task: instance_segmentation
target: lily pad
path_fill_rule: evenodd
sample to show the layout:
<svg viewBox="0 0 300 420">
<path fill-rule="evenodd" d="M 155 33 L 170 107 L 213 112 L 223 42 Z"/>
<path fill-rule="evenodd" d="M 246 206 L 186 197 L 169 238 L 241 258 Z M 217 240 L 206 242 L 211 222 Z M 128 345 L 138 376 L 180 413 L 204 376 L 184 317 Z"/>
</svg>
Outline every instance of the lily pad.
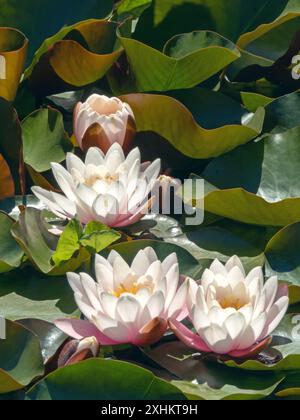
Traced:
<svg viewBox="0 0 300 420">
<path fill-rule="evenodd" d="M 23 145 L 23 150 L 24 162 L 36 171 L 39 172 L 44 172 L 51 169 L 51 162 L 57 162 L 59 163 L 65 160 L 67 152 L 72 150 L 72 144 L 64 129 L 63 118 L 59 111 L 51 108 L 36 111 L 25 119 L 22 123 Z"/>
<path fill-rule="evenodd" d="M 20 266 L 24 255 L 22 250 L 11 235 L 11 229 L 14 223 L 14 220 L 4 213 L 0 212 L 0 273 L 6 272 L 11 270 Z"/>
<path fill-rule="evenodd" d="M 285 375 L 272 374 L 250 373 L 241 371 L 238 376 L 233 369 L 213 363 L 212 361 L 206 360 L 195 354 L 180 342 L 176 341 L 145 350 L 145 354 L 163 368 L 175 375 L 178 379 L 170 382 L 180 389 L 189 399 L 198 400 L 256 400 L 263 399 L 273 393 Z"/>
<path fill-rule="evenodd" d="M 38 337 L 40 342 L 43 359 L 45 364 L 53 357 L 62 344 L 66 341 L 68 337 L 51 323 L 42 320 L 36 319 L 25 319 L 23 320 L 18 320 L 18 324 L 22 325 L 26 328 L 34 333 Z"/>
<path fill-rule="evenodd" d="M 43 273 L 53 275 L 62 275 L 69 271 L 74 271 L 80 267 L 84 262 L 90 260 L 90 253 L 84 248 L 80 249 L 79 253 L 65 263 L 57 267 L 52 262 L 52 257 L 56 250 L 59 238 L 48 231 L 52 226 L 46 222 L 41 211 L 33 207 L 29 207 L 24 212 L 20 214 L 18 222 L 12 227 L 12 234 L 15 239 L 22 248 L 28 258 L 33 264 L 37 268 Z"/>
<path fill-rule="evenodd" d="M 70 89 L 71 86 L 78 87 L 84 86 L 92 83 L 103 77 L 122 53 L 122 48 L 115 48 L 116 40 L 116 32 L 117 24 L 110 21 L 100 20 L 93 19 L 76 24 L 72 26 L 63 28 L 58 34 L 46 40 L 37 52 L 32 63 L 25 73 L 25 78 L 29 80 L 30 88 L 38 95 L 46 96 L 55 93 L 63 92 Z"/>
<path fill-rule="evenodd" d="M 185 400 L 184 395 L 174 386 L 156 377 L 150 372 L 142 368 L 128 363 L 111 360 L 92 359 L 77 364 L 60 369 L 48 376 L 30 390 L 27 396 L 29 400 L 118 400 Z"/>
<path fill-rule="evenodd" d="M 0 301 L 1 315 L 10 320 L 31 319 L 33 318 L 50 322 L 62 317 L 78 315 L 78 309 L 74 300 L 74 296 L 65 276 L 63 277 L 50 277 L 30 269 L 19 270 L 10 273 L 1 275 L 0 278 Z"/>
<path fill-rule="evenodd" d="M 205 197 L 205 210 L 217 215 L 245 223 L 267 226 L 284 226 L 300 221 L 300 191 L 297 184 L 293 180 L 298 178 L 299 174 L 298 156 L 300 151 L 299 142 L 300 127 L 279 134 L 266 136 L 260 141 L 241 147 L 234 151 L 215 160 L 207 167 L 202 176 L 209 184 L 209 191 Z"/>
<path fill-rule="evenodd" d="M 163 53 L 135 39 L 126 37 L 120 34 L 119 38 L 128 58 L 136 87 L 138 92 L 155 91 L 169 91 L 169 90 L 190 88 L 195 86 L 208 79 L 223 69 L 232 62 L 239 58 L 240 54 L 235 45 L 230 41 L 215 33 L 206 31 L 195 32 L 179 35 L 172 39 L 167 43 Z"/>
<path fill-rule="evenodd" d="M 90 18 L 105 18 L 111 13 L 113 6 L 113 0 L 86 0 L 84 4 L 80 2 L 75 2 L 72 0 L 66 0 L 62 2 L 59 0 L 54 0 L 50 2 L 47 0 L 40 0 L 38 8 L 35 0 L 23 0 L 21 4 L 18 0 L 0 0 L 0 26 L 8 26 L 17 28 L 27 34 L 30 41 L 30 48 L 29 53 L 31 58 L 37 48 L 40 46 L 44 39 L 52 35 L 65 25 L 70 25 L 82 20 Z"/>
<path fill-rule="evenodd" d="M 10 321 L 6 321 L 6 340 L 0 340 L 0 394 L 3 394 L 15 391 L 23 388 L 27 385 L 34 379 L 44 374 L 43 363 L 39 341 L 37 337 L 30 331 L 19 324 Z"/>
<path fill-rule="evenodd" d="M 0 43 L 1 65 L 0 90 L 0 97 L 12 102 L 15 98 L 19 84 L 24 68 L 28 45 L 28 41 L 25 35 L 16 29 L 4 27 L 0 27 Z M 0 10 L 2 7 L 0 4 Z M 6 22 L 5 26 L 7 26 Z M 0 15 L 1 17 L 1 10 Z"/>
<path fill-rule="evenodd" d="M 198 125 L 191 112 L 183 105 L 175 99 L 164 95 L 144 94 L 133 94 L 120 97 L 126 102 L 129 103 L 132 108 L 136 118 L 138 132 L 144 132 L 151 131 L 157 133 L 183 154 L 195 159 L 206 159 L 219 156 L 234 149 L 240 145 L 248 142 L 258 136 L 261 131 L 264 117 L 264 110 L 260 108 L 257 112 L 246 125 L 227 125 L 213 129 L 208 130 Z"/>
</svg>

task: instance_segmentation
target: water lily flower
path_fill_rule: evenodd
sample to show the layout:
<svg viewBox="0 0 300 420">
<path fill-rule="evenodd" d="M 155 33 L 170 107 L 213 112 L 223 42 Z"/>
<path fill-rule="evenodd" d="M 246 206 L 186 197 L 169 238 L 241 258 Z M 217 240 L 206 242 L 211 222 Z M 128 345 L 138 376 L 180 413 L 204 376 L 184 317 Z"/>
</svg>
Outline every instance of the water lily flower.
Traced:
<svg viewBox="0 0 300 420">
<path fill-rule="evenodd" d="M 190 318 L 197 333 L 193 332 L 177 321 L 172 320 L 170 324 L 173 331 L 180 340 L 190 347 L 205 353 L 214 353 L 220 355 L 228 355 L 234 358 L 248 358 L 257 354 L 270 343 L 272 333 L 277 327 L 286 313 L 289 304 L 288 289 L 286 285 L 279 285 L 276 276 L 269 278 L 265 284 L 261 266 L 255 268 L 246 276 L 243 266 L 238 257 L 232 257 L 225 266 L 216 259 L 210 268 L 205 271 L 199 286 L 194 280 L 189 280 L 189 289 L 187 301 Z"/>
<path fill-rule="evenodd" d="M 70 219 L 77 217 L 82 224 L 86 224 L 92 221 L 98 221 L 110 227 L 123 227 L 133 224 L 140 220 L 152 205 L 153 198 L 149 199 L 149 195 L 155 183 L 160 171 L 160 163 L 159 159 L 150 164 L 141 164 L 141 157 L 139 149 L 135 149 L 125 158 L 122 147 L 116 142 L 105 156 L 99 148 L 90 148 L 83 163 L 75 154 L 69 153 L 66 160 L 67 169 L 56 163 L 51 163 L 53 174 L 64 195 L 48 191 L 38 187 L 33 187 L 32 191 L 53 213 L 62 218 Z"/>
<path fill-rule="evenodd" d="M 71 337 L 78 339 L 91 336 L 95 336 L 101 345 L 131 344 L 139 346 L 154 344 L 163 336 L 168 327 L 167 323 L 168 319 L 181 320 L 187 316 L 186 301 L 188 286 L 187 280 L 180 278 L 178 262 L 176 254 L 171 254 L 162 263 L 158 258 L 154 250 L 149 247 L 139 252 L 134 259 L 130 267 L 116 251 L 112 251 L 107 259 L 97 254 L 95 264 L 96 282 L 87 274 L 83 273 L 79 274 L 69 273 L 68 278 L 70 285 L 74 291 L 75 299 L 79 308 L 85 317 L 85 320 L 73 319 L 60 319 L 55 322 L 56 326 Z"/>
<path fill-rule="evenodd" d="M 103 95 L 93 94 L 83 103 L 79 102 L 75 108 L 74 113 L 74 134 L 79 145 L 82 150 L 86 151 L 93 146 L 99 147 L 105 153 L 108 151 L 112 144 L 117 143 L 122 146 L 125 152 L 129 150 L 136 133 L 136 128 L 134 115 L 132 110 L 128 104 L 115 97 L 111 98 Z"/>
</svg>

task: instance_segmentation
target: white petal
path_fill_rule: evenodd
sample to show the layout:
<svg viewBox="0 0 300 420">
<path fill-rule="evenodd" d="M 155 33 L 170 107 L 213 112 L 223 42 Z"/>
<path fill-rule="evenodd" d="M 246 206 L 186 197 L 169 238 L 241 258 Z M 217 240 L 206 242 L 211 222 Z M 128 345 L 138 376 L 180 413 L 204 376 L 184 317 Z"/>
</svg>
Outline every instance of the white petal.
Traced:
<svg viewBox="0 0 300 420">
<path fill-rule="evenodd" d="M 216 325 L 212 325 L 203 332 L 204 338 L 209 347 L 213 350 L 212 351 L 218 354 L 225 354 L 229 353 L 232 349 L 233 345 L 233 341 L 230 337 L 226 330 Z"/>
<path fill-rule="evenodd" d="M 100 296 L 102 306 L 103 310 L 110 318 L 115 319 L 116 317 L 116 306 L 118 302 L 118 298 L 113 295 L 109 293 L 102 293 Z"/>
<path fill-rule="evenodd" d="M 132 271 L 139 276 L 145 275 L 150 265 L 150 262 L 147 255 L 144 250 L 140 250 L 137 254 L 132 263 L 131 268 Z"/>
<path fill-rule="evenodd" d="M 289 299 L 287 296 L 283 296 L 272 306 L 267 315 L 266 328 L 266 330 L 261 334 L 265 336 L 262 339 L 268 336 L 273 333 L 273 332 L 278 326 L 284 317 L 287 311 L 289 304 Z"/>
<path fill-rule="evenodd" d="M 263 283 L 264 279 L 264 277 L 263 272 L 261 267 L 257 267 L 250 271 L 245 280 L 245 281 L 249 287 L 250 283 L 251 284 L 253 280 L 259 279 L 261 285 Z"/>
<path fill-rule="evenodd" d="M 179 264 L 177 263 L 172 266 L 168 272 L 165 277 L 167 282 L 167 294 L 165 304 L 165 308 L 168 308 L 175 296 L 178 287 L 179 281 Z"/>
<path fill-rule="evenodd" d="M 272 276 L 274 277 L 269 278 L 266 283 L 263 289 L 266 295 L 266 311 L 268 312 L 273 304 L 277 294 L 278 286 L 278 281 L 277 276 Z"/>
<path fill-rule="evenodd" d="M 96 263 L 95 266 L 95 270 L 96 278 L 98 282 L 105 291 L 112 291 L 114 288 L 113 273 L 111 269 L 107 268 L 107 266 L 103 264 Z"/>
<path fill-rule="evenodd" d="M 75 273 L 74 273 L 71 272 L 67 273 L 67 278 L 70 285 L 75 294 L 76 292 L 82 294 L 84 293 L 84 292 L 80 279 L 80 275 Z"/>
<path fill-rule="evenodd" d="M 161 316 L 164 310 L 164 296 L 162 292 L 159 291 L 154 293 L 148 302 L 146 306 L 147 307 L 151 317 L 150 319 L 152 319 Z"/>
<path fill-rule="evenodd" d="M 217 274 L 221 275 L 225 277 L 227 276 L 227 271 L 222 263 L 217 259 L 215 259 L 211 265 L 210 267 L 210 271 L 212 271 L 214 275 L 218 275 Z"/>
<path fill-rule="evenodd" d="M 109 168 L 110 172 L 111 173 L 112 173 L 117 170 L 119 166 L 123 163 L 125 159 L 123 150 L 121 146 L 117 143 L 114 143 L 107 153 L 105 160 L 107 168 Z"/>
<path fill-rule="evenodd" d="M 76 202 L 76 196 L 74 192 L 75 186 L 73 179 L 70 173 L 58 163 L 51 163 L 51 166 L 53 174 L 59 186 L 68 199 L 69 199 Z"/>
<path fill-rule="evenodd" d="M 184 281 L 184 282 L 180 287 L 177 292 L 173 300 L 170 305 L 168 310 L 168 314 L 169 318 L 174 318 L 176 319 L 180 314 L 185 306 L 187 298 L 188 288 L 188 281 Z"/>
<path fill-rule="evenodd" d="M 86 155 L 85 164 L 88 165 L 95 165 L 96 167 L 102 165 L 104 165 L 104 155 L 102 151 L 98 148 L 94 147 L 90 147 L 92 148 L 89 148 Z"/>
<path fill-rule="evenodd" d="M 254 344 L 259 341 L 260 341 L 259 338 L 265 326 L 266 318 L 266 314 L 262 314 L 257 318 L 247 327 L 246 328 L 241 336 L 240 336 L 238 344 L 236 349 L 239 350 L 244 350 L 249 348 Z"/>
<path fill-rule="evenodd" d="M 178 264 L 178 260 L 177 255 L 176 253 L 171 253 L 162 263 L 162 267 L 164 275 L 166 275 L 171 268 L 172 267 L 176 264 Z"/>
<path fill-rule="evenodd" d="M 130 268 L 129 266 L 123 258 L 119 255 L 114 259 L 113 265 L 114 283 L 115 289 L 117 289 L 120 285 L 127 277 L 130 272 Z"/>
<path fill-rule="evenodd" d="M 146 254 L 150 262 L 150 264 L 158 260 L 157 254 L 156 253 L 153 248 L 149 247 L 148 247 L 144 249 L 144 251 Z"/>
<path fill-rule="evenodd" d="M 64 212 L 63 208 L 60 207 L 54 199 L 52 193 L 39 187 L 32 187 L 32 191 L 37 198 L 43 203 L 55 214 L 59 217 L 64 218 L 68 218 L 68 214 Z"/>
<path fill-rule="evenodd" d="M 163 279 L 163 274 L 162 265 L 160 261 L 156 261 L 150 265 L 145 275 L 148 276 L 150 276 L 153 280 L 154 284 L 158 284 L 159 281 Z M 167 288 L 167 283 L 166 286 Z M 166 282 L 166 279 L 165 280 Z"/>
<path fill-rule="evenodd" d="M 82 175 L 84 175 L 85 170 L 85 166 L 81 159 L 74 154 L 72 153 L 67 153 L 66 160 L 66 164 L 68 172 L 72 173 L 72 170 L 75 169 Z"/>
<path fill-rule="evenodd" d="M 127 295 L 122 295 L 118 300 L 116 307 L 116 311 L 118 319 L 123 322 L 128 324 L 129 323 L 133 323 L 131 324 L 137 323 L 137 318 L 138 318 L 141 307 L 138 301 L 133 296 Z M 138 331 L 138 326 L 137 329 Z"/>
<path fill-rule="evenodd" d="M 232 340 L 235 342 L 239 337 L 243 331 L 245 327 L 245 320 L 244 316 L 240 313 L 237 312 L 226 319 L 225 324 L 224 324 Z"/>
<path fill-rule="evenodd" d="M 244 278 L 246 275 L 243 265 L 241 261 L 237 256 L 234 256 L 230 258 L 226 264 L 225 267 L 229 273 L 234 267 L 238 267 L 240 270 Z"/>
<path fill-rule="evenodd" d="M 80 280 L 82 284 L 84 290 L 91 304 L 97 311 L 102 309 L 102 307 L 99 301 L 98 296 L 97 289 L 97 285 L 94 281 L 88 274 L 84 273 L 80 273 Z"/>
</svg>

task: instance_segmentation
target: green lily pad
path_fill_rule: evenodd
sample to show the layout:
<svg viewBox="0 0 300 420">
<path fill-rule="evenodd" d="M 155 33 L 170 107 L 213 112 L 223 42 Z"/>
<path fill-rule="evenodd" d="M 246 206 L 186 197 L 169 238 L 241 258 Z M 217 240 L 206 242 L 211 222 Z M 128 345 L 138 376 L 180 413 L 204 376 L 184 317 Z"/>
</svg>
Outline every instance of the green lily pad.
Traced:
<svg viewBox="0 0 300 420">
<path fill-rule="evenodd" d="M 284 375 L 269 373 L 252 373 L 241 371 L 238 376 L 235 371 L 227 367 L 213 363 L 212 361 L 203 359 L 181 343 L 177 341 L 160 345 L 153 348 L 145 350 L 145 354 L 163 368 L 175 375 L 178 379 L 170 382 L 180 389 L 189 399 L 198 400 L 256 400 L 263 399 L 272 394 L 284 377 Z"/>
<path fill-rule="evenodd" d="M 132 108 L 136 118 L 138 132 L 146 132 L 151 131 L 157 133 L 183 154 L 191 158 L 198 159 L 206 159 L 219 156 L 234 149 L 240 145 L 248 142 L 258 136 L 261 131 L 264 117 L 264 110 L 260 108 L 247 125 L 227 125 L 213 129 L 208 130 L 198 125 L 192 114 L 186 107 L 176 100 L 168 96 L 148 94 L 133 94 L 120 97 L 126 102 L 129 103 Z"/>
<path fill-rule="evenodd" d="M 37 269 L 46 274 L 55 275 L 62 275 L 69 271 L 76 271 L 82 264 L 90 259 L 90 255 L 88 251 L 83 248 L 79 250 L 78 254 L 69 260 L 57 267 L 52 263 L 52 258 L 57 248 L 59 238 L 48 231 L 52 226 L 45 221 L 43 214 L 40 210 L 29 206 L 24 212 L 20 214 L 18 222 L 12 227 L 12 234 L 15 239 L 22 248 L 29 259 Z"/>
<path fill-rule="evenodd" d="M 15 391 L 23 388 L 27 385 L 34 379 L 44 374 L 43 363 L 39 341 L 37 337 L 30 331 L 19 324 L 10 321 L 6 321 L 6 339 L 0 341 L 0 394 L 3 394 Z"/>
<path fill-rule="evenodd" d="M 20 150 L 22 143 L 22 136 L 20 123 L 16 112 L 11 103 L 0 97 L 0 152 L 3 156 L 9 167 L 13 177 L 15 186 L 16 194 L 20 194 L 24 189 L 24 179 L 20 179 L 20 173 L 24 172 L 24 166 L 20 158 Z"/>
<path fill-rule="evenodd" d="M 174 386 L 156 377 L 150 372 L 137 366 L 124 362 L 111 360 L 91 359 L 80 363 L 60 369 L 46 377 L 45 379 L 36 385 L 28 392 L 27 397 L 30 400 L 119 400 L 185 400 L 184 395 Z"/>
<path fill-rule="evenodd" d="M 16 0 L 0 0 L 0 26 L 8 26 L 17 28 L 25 33 L 30 40 L 30 48 L 29 53 L 31 57 L 35 51 L 45 39 L 58 31 L 62 26 L 72 24 L 90 18 L 102 18 L 106 17 L 111 13 L 113 6 L 113 0 L 86 0 L 84 4 L 80 2 L 75 2 L 72 0 L 66 0 L 62 2 L 58 0 L 54 0 L 50 2 L 47 0 L 40 0 L 38 8 L 35 0 L 23 0 L 21 3 Z"/>
<path fill-rule="evenodd" d="M 241 92 L 241 98 L 245 107 L 246 107 L 249 112 L 256 112 L 259 107 L 265 107 L 270 104 L 273 100 L 273 98 L 271 98 L 264 96 L 260 94 L 249 92 Z"/>
<path fill-rule="evenodd" d="M 209 191 L 205 196 L 205 210 L 211 213 L 241 222 L 246 223 L 267 226 L 284 226 L 300 221 L 300 191 L 298 183 L 293 182 L 300 174 L 298 160 L 300 149 L 299 139 L 300 129 L 299 127 L 280 134 L 268 135 L 260 141 L 242 147 L 215 160 L 207 167 L 202 176 L 209 184 Z"/>
<path fill-rule="evenodd" d="M 38 337 L 40 342 L 43 359 L 45 364 L 54 356 L 57 351 L 67 339 L 68 337 L 51 323 L 42 320 L 36 319 L 24 319 L 22 320 L 18 320 L 18 323 L 22 325 L 26 328 L 34 333 Z"/>
<path fill-rule="evenodd" d="M 300 126 L 300 118 L 298 114 L 295 110 L 299 109 L 300 103 L 300 93 L 296 92 L 277 98 L 270 104 L 266 108 L 266 116 L 264 128 L 264 131 L 276 133 L 281 133 L 290 129 Z"/>
<path fill-rule="evenodd" d="M 11 269 L 19 267 L 21 264 L 23 256 L 24 255 L 22 250 L 11 235 L 11 229 L 14 223 L 14 220 L 4 213 L 0 212 L 0 273 L 6 272 L 11 270 Z"/>
<path fill-rule="evenodd" d="M 293 10 L 297 9 L 298 3 L 292 0 L 253 0 L 248 3 L 242 0 L 228 0 L 225 2 L 222 0 L 153 0 L 152 6 L 145 11 L 141 17 L 136 30 L 136 36 L 144 42 L 150 43 L 156 48 L 162 48 L 165 42 L 173 36 L 179 33 L 188 32 L 198 29 L 202 29 L 215 31 L 235 42 L 241 34 L 254 30 L 262 24 L 271 22 L 284 12 L 285 7 L 291 2 L 294 6 Z"/>
<path fill-rule="evenodd" d="M 38 172 L 44 172 L 51 169 L 51 162 L 60 162 L 64 161 L 66 157 L 66 153 L 72 150 L 72 145 L 69 138 L 64 129 L 63 118 L 61 113 L 54 109 L 49 108 L 36 111 L 25 119 L 22 123 L 23 143 L 23 150 L 24 162 Z"/>
<path fill-rule="evenodd" d="M 116 34 L 117 24 L 111 21 L 91 19 L 68 27 L 65 27 L 55 35 L 45 41 L 36 53 L 32 63 L 26 71 L 24 76 L 28 81 L 30 87 L 36 95 L 45 96 L 55 93 L 64 92 L 74 86 L 76 88 L 88 85 L 95 82 L 103 77 L 122 53 L 122 48 L 115 48 L 117 39 Z"/>
<path fill-rule="evenodd" d="M 240 54 L 235 44 L 215 33 L 204 31 L 179 35 L 169 41 L 165 47 L 164 52 L 161 52 L 135 39 L 119 35 L 120 42 L 124 48 L 132 70 L 137 91 L 141 92 L 152 91 L 164 91 L 189 88 L 193 87 L 208 79 L 223 69 L 232 62 L 239 58 Z"/>
<path fill-rule="evenodd" d="M 69 317 L 78 315 L 78 309 L 74 300 L 74 296 L 65 276 L 63 277 L 51 277 L 37 272 L 32 269 L 21 270 L 19 269 L 7 274 L 0 275 L 0 301 L 1 315 L 10 320 L 29 319 L 35 318 L 36 319 L 52 322 L 56 319 L 68 316 Z"/>
</svg>

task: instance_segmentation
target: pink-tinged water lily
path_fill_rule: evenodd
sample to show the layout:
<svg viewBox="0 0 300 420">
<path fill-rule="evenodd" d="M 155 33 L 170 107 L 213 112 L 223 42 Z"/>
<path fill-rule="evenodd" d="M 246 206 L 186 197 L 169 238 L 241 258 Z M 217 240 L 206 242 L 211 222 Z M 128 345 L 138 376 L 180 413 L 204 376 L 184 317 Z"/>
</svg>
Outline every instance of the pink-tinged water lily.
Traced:
<svg viewBox="0 0 300 420">
<path fill-rule="evenodd" d="M 45 190 L 39 187 L 32 187 L 33 193 L 55 214 L 60 217 L 70 219 L 77 217 L 81 223 L 86 224 L 92 221 L 98 221 L 110 227 L 122 227 L 130 225 L 141 219 L 151 206 L 153 200 L 148 198 L 160 171 L 160 163 L 159 159 L 150 164 L 141 164 L 141 157 L 139 149 L 135 149 L 125 158 L 122 148 L 119 144 L 115 143 L 105 156 L 99 148 L 90 148 L 83 163 L 76 155 L 69 153 L 66 160 L 67 169 L 56 163 L 52 163 L 53 174 L 64 195 Z"/>
<path fill-rule="evenodd" d="M 136 129 L 134 115 L 129 105 L 114 97 L 110 98 L 102 95 L 93 94 L 83 103 L 79 102 L 76 107 L 74 113 L 74 133 L 79 146 L 85 151 L 94 146 L 98 147 L 105 153 L 108 151 L 112 144 L 117 143 L 126 151 L 128 151 L 136 133 Z"/>
<path fill-rule="evenodd" d="M 95 264 L 96 282 L 87 274 L 68 273 L 68 280 L 74 292 L 77 304 L 86 319 L 82 320 L 74 319 L 61 319 L 56 321 L 56 326 L 73 338 L 80 339 L 91 336 L 95 336 L 101 345 L 130 344 L 141 346 L 152 344 L 158 341 L 166 332 L 168 319 L 181 320 L 187 316 L 186 301 L 188 286 L 187 280 L 180 278 L 178 262 L 176 254 L 171 254 L 162 263 L 152 248 L 147 248 L 138 252 L 130 267 L 117 252 L 112 251 L 107 259 L 97 255 Z"/>
<path fill-rule="evenodd" d="M 235 358 L 246 358 L 257 354 L 270 343 L 272 333 L 277 327 L 286 313 L 289 303 L 287 286 L 278 284 L 277 277 L 271 277 L 264 285 L 264 278 L 261 266 L 256 268 L 246 276 L 243 266 L 238 257 L 232 257 L 225 266 L 216 259 L 209 269 L 205 271 L 199 285 L 193 280 L 189 280 L 189 291 L 187 301 L 190 318 L 197 333 L 193 332 L 177 321 L 171 321 L 170 326 L 179 339 L 187 345 L 201 352 L 228 355 Z"/>
</svg>

